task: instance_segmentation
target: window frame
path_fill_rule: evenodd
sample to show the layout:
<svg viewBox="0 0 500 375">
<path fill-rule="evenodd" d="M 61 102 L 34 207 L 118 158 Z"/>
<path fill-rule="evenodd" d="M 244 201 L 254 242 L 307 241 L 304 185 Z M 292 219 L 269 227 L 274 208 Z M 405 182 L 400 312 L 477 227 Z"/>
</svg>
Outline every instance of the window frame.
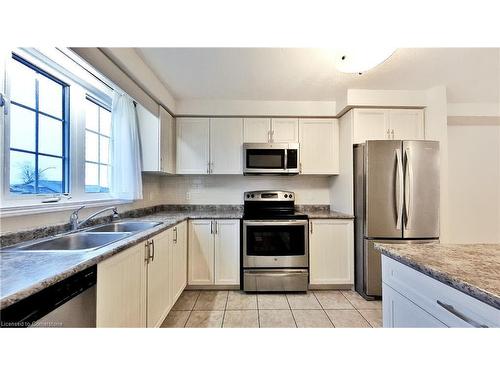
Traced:
<svg viewBox="0 0 500 375">
<path fill-rule="evenodd" d="M 41 203 L 44 199 L 61 195 L 44 193 L 32 194 L 16 194 L 10 192 L 10 115 L 4 115 L 2 107 L 0 111 L 0 119 L 4 126 L 0 131 L 0 140 L 4 150 L 0 155 L 0 163 L 2 172 L 0 216 L 18 215 L 14 211 L 25 212 L 36 212 L 39 208 L 40 212 L 61 207 L 71 207 L 82 203 L 89 204 L 103 204 L 111 202 L 125 203 L 130 201 L 114 199 L 110 193 L 85 192 L 85 115 L 84 104 L 87 97 L 91 97 L 106 107 L 111 108 L 113 90 L 106 84 L 107 80 L 100 81 L 94 72 L 85 70 L 62 51 L 53 49 L 49 51 L 40 50 L 29 48 L 19 48 L 9 52 L 0 66 L 0 91 L 6 92 L 6 109 L 9 114 L 11 106 L 9 95 L 9 63 L 14 54 L 53 77 L 67 84 L 69 91 L 65 110 L 68 115 L 66 151 L 67 160 L 68 192 L 72 199 L 68 201 L 63 197 L 57 203 Z"/>
<path fill-rule="evenodd" d="M 61 85 L 62 87 L 62 115 L 60 119 L 48 113 L 41 111 L 39 107 L 39 87 L 38 82 L 35 88 L 35 107 L 33 108 L 22 103 L 19 103 L 12 100 L 9 101 L 9 113 L 12 109 L 12 105 L 28 110 L 35 113 L 35 151 L 31 151 L 22 149 L 12 148 L 10 142 L 10 115 L 9 118 L 9 138 L 8 150 L 9 173 L 8 189 L 10 198 L 23 196 L 24 194 L 17 194 L 10 192 L 10 151 L 20 152 L 30 154 L 35 156 L 35 171 L 38 171 L 38 162 L 39 156 L 55 157 L 61 159 L 62 179 L 62 190 L 59 194 L 68 193 L 70 188 L 70 173 L 69 162 L 70 158 L 69 151 L 70 116 L 69 99 L 69 85 L 64 81 L 57 77 L 53 76 L 47 72 L 13 52 L 10 62 L 13 60 L 18 63 L 22 64 L 37 73 Z M 39 152 L 39 138 L 40 115 L 54 119 L 58 121 L 62 121 L 62 145 L 61 156 Z M 40 193 L 38 192 L 31 194 L 25 194 L 31 197 L 36 196 L 45 196 L 53 194 Z M 38 177 L 35 173 L 35 189 L 38 190 Z"/>
</svg>

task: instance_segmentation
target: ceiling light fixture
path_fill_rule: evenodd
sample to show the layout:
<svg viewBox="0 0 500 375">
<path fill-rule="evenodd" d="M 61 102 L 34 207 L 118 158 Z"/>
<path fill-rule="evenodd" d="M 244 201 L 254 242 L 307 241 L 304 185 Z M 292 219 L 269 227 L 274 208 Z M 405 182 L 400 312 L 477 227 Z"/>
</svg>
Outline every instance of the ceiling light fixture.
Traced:
<svg viewBox="0 0 500 375">
<path fill-rule="evenodd" d="M 395 48 L 379 48 L 351 49 L 335 49 L 333 52 L 334 63 L 337 70 L 346 73 L 357 73 L 361 74 L 373 68 L 387 60 L 395 51 Z"/>
</svg>

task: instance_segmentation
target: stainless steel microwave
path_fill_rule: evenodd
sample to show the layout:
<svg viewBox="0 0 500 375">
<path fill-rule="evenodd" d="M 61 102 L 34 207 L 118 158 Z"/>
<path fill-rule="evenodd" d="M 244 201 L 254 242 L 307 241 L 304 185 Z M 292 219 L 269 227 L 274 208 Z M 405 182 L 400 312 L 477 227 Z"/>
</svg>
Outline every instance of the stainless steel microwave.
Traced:
<svg viewBox="0 0 500 375">
<path fill-rule="evenodd" d="M 244 174 L 248 175 L 255 174 L 299 174 L 299 143 L 244 143 L 243 148 Z"/>
</svg>

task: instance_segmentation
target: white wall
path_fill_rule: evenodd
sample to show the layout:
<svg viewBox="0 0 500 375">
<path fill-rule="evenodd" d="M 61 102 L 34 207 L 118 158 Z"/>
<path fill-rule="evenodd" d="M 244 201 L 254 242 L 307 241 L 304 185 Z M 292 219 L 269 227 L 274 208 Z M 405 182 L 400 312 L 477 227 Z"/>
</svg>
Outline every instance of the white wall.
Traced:
<svg viewBox="0 0 500 375">
<path fill-rule="evenodd" d="M 448 126 L 449 168 L 449 182 L 450 242 L 459 243 L 500 243 L 500 126 L 489 125 L 474 125 L 472 122 L 470 126 Z"/>
<path fill-rule="evenodd" d="M 0 219 L 0 233 L 4 233 L 26 229 L 34 228 L 59 224 L 63 224 L 69 222 L 70 213 L 75 209 L 70 210 L 60 211 L 48 213 L 24 215 L 20 216 L 6 217 Z M 118 211 L 122 212 L 127 210 L 157 205 L 163 203 L 164 197 L 161 187 L 161 177 L 154 175 L 147 175 L 143 174 L 143 195 L 144 199 L 128 204 L 118 205 Z M 103 207 L 84 208 L 80 213 L 80 217 L 84 218 Z M 103 215 L 111 214 L 108 212 Z"/>
<path fill-rule="evenodd" d="M 297 204 L 330 204 L 330 177 L 325 176 L 242 176 L 210 175 L 212 176 L 167 176 L 162 179 L 162 193 L 166 204 L 231 204 L 235 205 L 243 204 L 243 195 L 244 191 L 275 189 L 289 190 L 295 192 Z"/>
</svg>

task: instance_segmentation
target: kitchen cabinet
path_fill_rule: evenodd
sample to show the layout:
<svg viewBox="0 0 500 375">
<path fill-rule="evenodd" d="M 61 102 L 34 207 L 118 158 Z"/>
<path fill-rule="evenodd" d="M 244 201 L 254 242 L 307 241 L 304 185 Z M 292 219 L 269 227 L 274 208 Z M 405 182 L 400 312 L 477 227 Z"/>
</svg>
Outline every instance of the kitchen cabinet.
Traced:
<svg viewBox="0 0 500 375">
<path fill-rule="evenodd" d="M 159 117 L 152 114 L 140 105 L 136 105 L 142 156 L 142 171 L 147 172 L 153 172 L 169 174 L 175 174 L 176 154 L 175 120 L 163 107 L 159 106 Z"/>
<path fill-rule="evenodd" d="M 499 310 L 469 295 L 431 277 L 382 254 L 382 287 L 383 321 L 384 327 L 464 327 L 500 327 L 500 317 Z"/>
<path fill-rule="evenodd" d="M 177 121 L 177 174 L 242 174 L 242 159 L 243 125 L 242 119 L 238 118 L 179 118 Z"/>
<path fill-rule="evenodd" d="M 97 327 L 159 327 L 186 286 L 187 264 L 187 225 L 185 221 L 174 227 L 164 231 L 151 238 L 117 254 L 98 264 L 97 272 L 97 298 L 96 303 Z"/>
<path fill-rule="evenodd" d="M 239 275 L 240 263 L 239 259 L 240 247 L 239 238 L 240 227 L 239 220 L 189 220 L 189 235 L 188 246 L 189 250 L 188 263 L 188 285 L 239 285 Z"/>
<path fill-rule="evenodd" d="M 337 119 L 300 119 L 299 124 L 300 158 L 300 174 L 331 175 L 339 174 L 339 127 Z"/>
<path fill-rule="evenodd" d="M 140 243 L 109 258 L 98 264 L 97 269 L 96 308 L 96 321 L 97 327 L 146 327 L 146 298 L 147 252 L 145 247 L 145 243 Z"/>
<path fill-rule="evenodd" d="M 298 118 L 244 118 L 244 142 L 249 143 L 268 143 L 272 142 L 279 143 L 298 143 L 299 139 Z"/>
<path fill-rule="evenodd" d="M 210 122 L 208 118 L 177 118 L 177 174 L 209 174 L 209 159 L 210 145 L 209 140 Z"/>
<path fill-rule="evenodd" d="M 187 220 L 175 226 L 172 230 L 172 288 L 173 300 L 175 301 L 179 298 L 182 292 L 185 288 L 187 284 Z"/>
<path fill-rule="evenodd" d="M 265 143 L 270 142 L 271 120 L 270 118 L 244 118 L 244 142 L 249 143 Z"/>
<path fill-rule="evenodd" d="M 172 228 L 155 236 L 149 241 L 147 245 L 149 252 L 147 276 L 147 327 L 157 327 L 161 325 L 173 304 L 172 273 L 172 248 L 171 244 L 172 240 Z"/>
<path fill-rule="evenodd" d="M 243 153 L 242 149 L 243 139 L 243 120 L 240 118 L 212 118 L 210 121 L 210 174 L 243 174 Z"/>
<path fill-rule="evenodd" d="M 299 133 L 298 118 L 273 118 L 271 121 L 271 142 L 280 143 L 299 143 Z"/>
<path fill-rule="evenodd" d="M 354 282 L 354 246 L 353 241 L 354 237 L 352 220 L 326 219 L 314 219 L 309 221 L 309 227 L 310 283 L 312 285 L 337 285 L 341 286 L 352 285 Z"/>
<path fill-rule="evenodd" d="M 384 140 L 388 139 L 411 140 L 420 140 L 424 139 L 424 118 L 422 109 L 391 109 L 375 108 L 371 109 L 363 108 L 357 108 L 353 110 L 353 144 L 363 143 L 368 140 Z"/>
</svg>

